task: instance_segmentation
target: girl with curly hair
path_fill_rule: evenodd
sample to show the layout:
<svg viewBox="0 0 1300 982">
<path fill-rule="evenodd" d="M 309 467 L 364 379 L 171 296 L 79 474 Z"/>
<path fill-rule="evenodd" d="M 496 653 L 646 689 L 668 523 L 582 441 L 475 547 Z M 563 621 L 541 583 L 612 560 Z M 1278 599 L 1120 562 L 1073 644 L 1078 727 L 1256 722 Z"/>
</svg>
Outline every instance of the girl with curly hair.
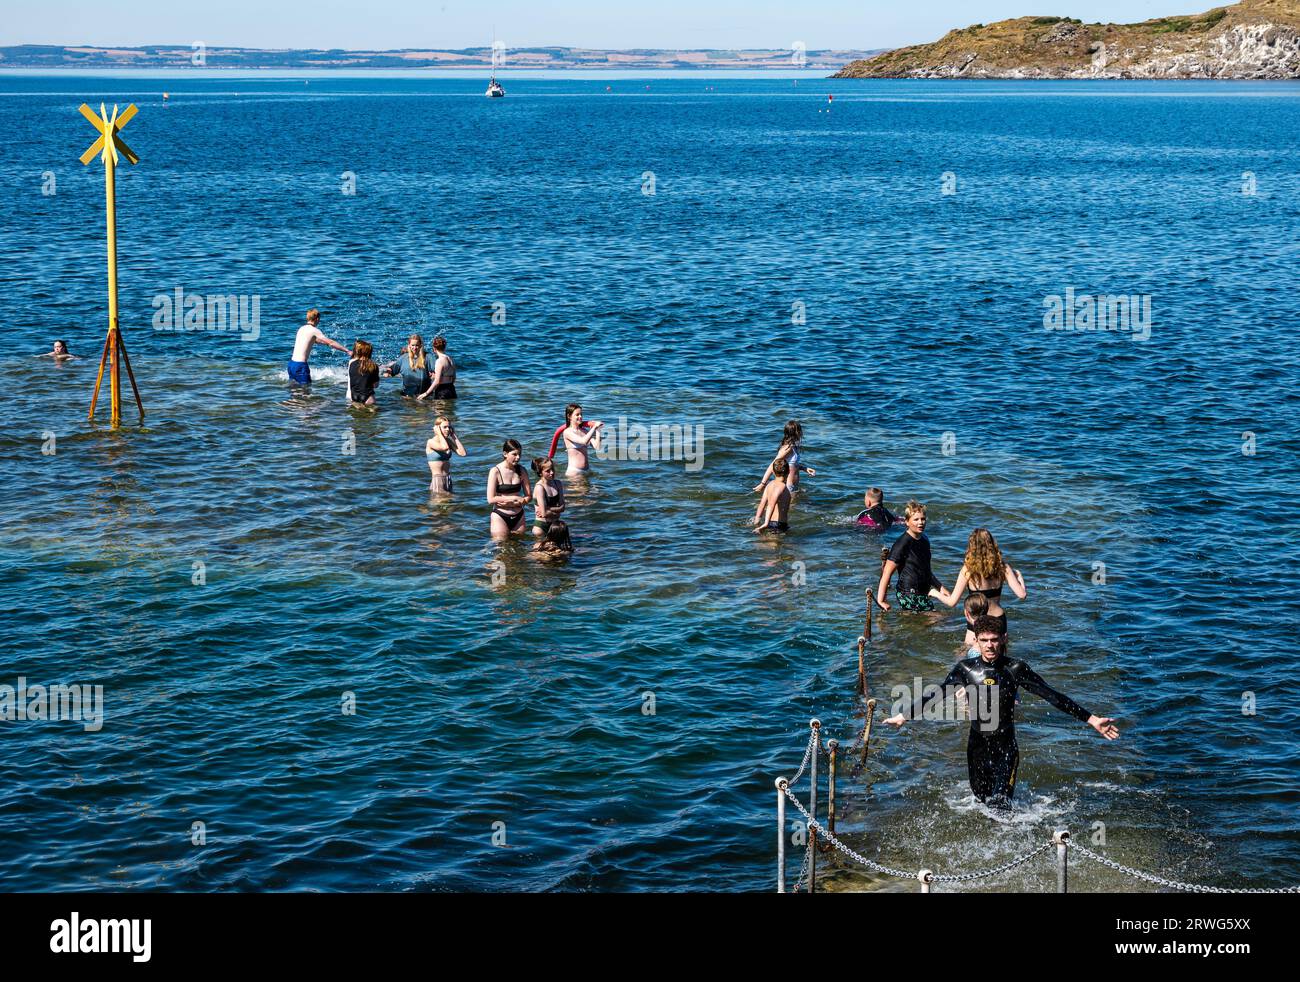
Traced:
<svg viewBox="0 0 1300 982">
<path fill-rule="evenodd" d="M 960 602 L 964 592 L 969 588 L 971 594 L 981 594 L 988 602 L 987 614 L 999 623 L 1004 634 L 1007 629 L 1007 618 L 1000 601 L 1004 586 L 1008 586 L 1019 599 L 1024 600 L 1027 594 L 1023 576 L 1006 562 L 991 531 L 978 527 L 970 534 L 964 563 L 951 592 L 942 600 L 950 607 L 954 607 Z M 968 618 L 965 643 L 968 647 L 976 642 L 972 623 Z"/>
</svg>

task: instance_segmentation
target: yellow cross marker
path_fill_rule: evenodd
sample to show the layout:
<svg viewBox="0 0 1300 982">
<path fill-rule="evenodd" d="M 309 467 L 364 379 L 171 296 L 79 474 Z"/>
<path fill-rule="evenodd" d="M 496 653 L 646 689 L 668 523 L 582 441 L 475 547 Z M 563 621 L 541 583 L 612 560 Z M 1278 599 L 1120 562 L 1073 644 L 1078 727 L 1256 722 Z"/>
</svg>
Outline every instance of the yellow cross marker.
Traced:
<svg viewBox="0 0 1300 982">
<path fill-rule="evenodd" d="M 119 114 L 118 107 L 114 105 L 111 117 L 102 103 L 98 114 L 84 103 L 79 107 L 81 114 L 99 131 L 99 136 L 79 159 L 86 166 L 97 154 L 103 160 L 105 169 L 109 326 L 88 417 L 92 422 L 106 364 L 110 367 L 111 423 L 114 428 L 120 425 L 120 373 L 118 354 L 125 363 L 139 411 L 142 424 L 144 419 L 144 410 L 118 324 L 117 297 L 117 265 L 115 197 L 115 168 L 123 156 L 132 165 L 139 163 L 139 158 L 119 136 L 120 131 L 137 114 L 137 107 L 132 104 Z"/>
</svg>

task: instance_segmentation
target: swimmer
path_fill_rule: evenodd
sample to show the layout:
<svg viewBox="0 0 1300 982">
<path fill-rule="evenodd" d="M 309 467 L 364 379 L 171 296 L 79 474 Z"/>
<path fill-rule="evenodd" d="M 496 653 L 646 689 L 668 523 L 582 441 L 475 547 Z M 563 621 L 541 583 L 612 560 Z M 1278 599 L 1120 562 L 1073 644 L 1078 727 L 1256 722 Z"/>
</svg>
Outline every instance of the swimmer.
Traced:
<svg viewBox="0 0 1300 982">
<path fill-rule="evenodd" d="M 291 383 L 303 386 L 310 386 L 312 382 L 309 366 L 311 352 L 317 341 L 346 354 L 349 353 L 347 348 L 324 335 L 319 329 L 320 311 L 312 308 L 306 315 L 307 322 L 297 332 L 292 357 L 286 366 Z"/>
<path fill-rule="evenodd" d="M 1014 792 L 1019 757 L 1014 718 L 1017 690 L 1022 688 L 1046 700 L 1056 708 L 1087 724 L 1107 740 L 1118 739 L 1119 732 L 1114 720 L 1093 714 L 1050 686 L 1024 662 L 1007 656 L 1005 651 L 1007 638 L 998 620 L 985 616 L 976 621 L 974 626 L 980 655 L 967 658 L 955 665 L 938 689 L 932 689 L 911 707 L 910 719 L 923 719 L 925 708 L 951 688 L 967 688 L 971 719 L 967 749 L 968 771 L 971 790 L 980 801 L 999 807 L 1009 807 Z M 883 721 L 901 729 L 910 715 L 900 713 Z"/>
<path fill-rule="evenodd" d="M 384 366 L 383 371 L 384 376 L 389 378 L 400 375 L 402 379 L 403 396 L 418 398 L 430 388 L 432 377 L 422 336 L 418 334 L 412 334 L 408 339 L 408 344 L 402 351 L 396 360 Z"/>
<path fill-rule="evenodd" d="M 452 495 L 453 491 L 451 476 L 451 458 L 453 453 L 461 457 L 467 456 L 466 449 L 446 416 L 438 416 L 435 421 L 433 436 L 427 441 L 425 450 L 431 473 L 430 491 L 436 494 Z"/>
<path fill-rule="evenodd" d="M 490 522 L 492 538 L 503 539 L 512 534 L 522 532 L 525 524 L 524 508 L 531 496 L 527 475 L 519 463 L 522 453 L 521 445 L 515 440 L 507 439 L 502 448 L 503 461 L 493 467 L 488 476 L 486 493 L 487 501 L 491 505 Z"/>
<path fill-rule="evenodd" d="M 864 499 L 866 510 L 860 513 L 857 518 L 858 524 L 872 531 L 886 531 L 900 520 L 883 505 L 883 490 L 873 487 L 866 492 Z"/>
<path fill-rule="evenodd" d="M 574 551 L 567 524 L 558 519 L 550 523 L 548 530 L 535 544 L 529 555 L 538 559 L 560 558 L 570 555 Z"/>
<path fill-rule="evenodd" d="M 578 404 L 569 404 L 565 410 L 566 426 L 553 438 L 551 456 L 553 457 L 560 437 L 563 438 L 568 462 L 565 476 L 574 476 L 584 474 L 589 468 L 588 446 L 592 446 L 598 453 L 601 449 L 601 433 L 604 423 L 600 421 L 584 422 L 582 407 Z"/>
<path fill-rule="evenodd" d="M 555 477 L 555 464 L 552 458 L 535 458 L 532 467 L 538 478 L 532 494 L 535 516 L 532 526 L 534 537 L 543 537 L 565 509 L 564 487 Z"/>
<path fill-rule="evenodd" d="M 791 500 L 791 490 L 786 481 L 789 471 L 789 464 L 783 459 L 779 458 L 773 462 L 772 469 L 776 479 L 765 489 L 754 518 L 754 533 L 769 531 L 780 533 L 785 533 L 789 531 L 788 516 Z"/>
<path fill-rule="evenodd" d="M 430 397 L 437 401 L 458 399 L 455 384 L 457 373 L 457 368 L 452 358 L 446 354 L 446 339 L 440 336 L 435 338 L 432 344 L 436 358 L 434 369 L 427 389 L 417 397 L 422 401 Z"/>
<path fill-rule="evenodd" d="M 1000 601 L 1004 585 L 1009 587 L 1020 600 L 1027 599 L 1027 590 L 1022 575 L 1005 561 L 993 536 L 987 529 L 977 528 L 970 534 L 964 563 L 951 593 L 943 601 L 950 607 L 955 606 L 968 586 L 972 595 L 980 594 L 988 599 L 987 615 L 999 621 L 1005 634 L 1008 628 L 1006 615 Z M 973 644 L 975 640 L 973 633 L 974 618 L 968 617 L 967 645 Z"/>
<path fill-rule="evenodd" d="M 372 407 L 376 406 L 375 391 L 379 381 L 379 368 L 373 360 L 373 346 L 368 342 L 359 339 L 355 344 L 348 366 L 348 397 L 355 407 Z"/>
<path fill-rule="evenodd" d="M 896 570 L 898 574 L 896 597 L 903 610 L 921 612 L 934 610 L 933 597 L 947 602 L 948 595 L 932 571 L 930 542 L 924 534 L 926 523 L 926 510 L 923 504 L 913 500 L 908 502 L 904 514 L 907 529 L 890 549 L 876 592 L 876 601 L 884 612 L 892 609 L 886 598 L 890 581 Z"/>
<path fill-rule="evenodd" d="M 60 363 L 71 360 L 75 357 L 69 352 L 66 341 L 62 340 L 54 341 L 52 351 L 42 354 L 41 357 L 48 357 Z"/>
<path fill-rule="evenodd" d="M 800 472 L 806 473 L 810 476 L 815 476 L 816 472 L 813 468 L 802 465 L 799 462 L 803 438 L 802 425 L 797 421 L 791 420 L 785 426 L 782 440 L 774 460 L 784 460 L 788 465 L 788 476 L 785 480 L 791 490 L 797 490 Z M 770 464 L 760 482 L 753 490 L 757 492 L 762 491 L 774 474 L 774 467 Z"/>
</svg>

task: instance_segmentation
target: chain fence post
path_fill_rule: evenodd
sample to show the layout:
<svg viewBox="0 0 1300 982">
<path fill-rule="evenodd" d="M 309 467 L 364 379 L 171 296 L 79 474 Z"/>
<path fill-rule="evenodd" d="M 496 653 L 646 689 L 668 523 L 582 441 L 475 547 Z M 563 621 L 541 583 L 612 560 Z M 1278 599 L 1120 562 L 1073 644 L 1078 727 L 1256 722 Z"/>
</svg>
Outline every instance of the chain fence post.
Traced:
<svg viewBox="0 0 1300 982">
<path fill-rule="evenodd" d="M 1054 833 L 1052 840 L 1057 846 L 1057 869 L 1058 893 L 1064 894 L 1068 892 L 1068 853 L 1070 837 L 1068 830 L 1059 830 Z"/>
<path fill-rule="evenodd" d="M 869 749 L 869 743 L 877 702 L 874 698 L 867 701 L 867 719 L 864 731 L 861 758 L 862 763 L 865 764 L 867 760 Z"/>
<path fill-rule="evenodd" d="M 917 873 L 917 878 L 920 883 L 920 891 L 923 895 L 931 893 L 931 884 L 935 875 L 931 870 L 923 869 Z"/>
<path fill-rule="evenodd" d="M 860 636 L 857 641 L 858 655 L 858 665 L 857 694 L 861 696 L 867 695 L 867 687 L 865 665 L 865 651 L 867 640 L 864 636 Z"/>
<path fill-rule="evenodd" d="M 834 836 L 836 819 L 835 808 L 836 780 L 838 741 L 832 738 L 827 744 L 829 753 L 828 790 L 828 831 Z"/>
<path fill-rule="evenodd" d="M 788 780 L 782 776 L 775 780 L 777 804 L 777 893 L 783 895 L 786 891 L 785 821 L 785 791 L 788 787 Z"/>
<path fill-rule="evenodd" d="M 809 813 L 815 821 L 817 811 L 818 775 L 819 756 L 821 751 L 820 734 L 821 720 L 814 718 L 810 720 L 812 751 L 810 766 L 810 779 L 811 783 Z M 815 831 L 810 824 L 808 830 L 809 866 L 809 893 L 814 895 L 816 884 L 817 839 Z"/>
</svg>

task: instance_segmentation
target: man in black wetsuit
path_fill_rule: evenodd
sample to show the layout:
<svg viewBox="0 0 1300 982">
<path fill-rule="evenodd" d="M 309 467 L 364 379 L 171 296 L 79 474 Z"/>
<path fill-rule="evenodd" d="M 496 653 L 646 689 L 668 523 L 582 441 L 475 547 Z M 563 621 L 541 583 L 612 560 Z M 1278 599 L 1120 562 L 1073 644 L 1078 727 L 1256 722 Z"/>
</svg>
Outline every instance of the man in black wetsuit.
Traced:
<svg viewBox="0 0 1300 982">
<path fill-rule="evenodd" d="M 1089 725 L 1108 740 L 1117 739 L 1118 731 L 1113 719 L 1096 716 L 1052 688 L 1024 662 L 1005 655 L 1006 637 L 999 621 L 986 615 L 975 620 L 974 631 L 980 655 L 967 658 L 955 665 L 938 690 L 916 700 L 910 718 L 922 719 L 926 708 L 934 699 L 941 699 L 949 688 L 964 688 L 967 692 L 972 719 L 967 748 L 969 778 L 972 791 L 980 801 L 1003 807 L 1008 807 L 1014 792 L 1019 755 L 1015 732 L 1014 714 L 1018 689 L 1022 688 L 1045 699 L 1055 707 Z M 901 713 L 883 722 L 901 728 L 908 717 Z M 986 685 L 992 689 L 986 696 L 982 690 Z"/>
</svg>

